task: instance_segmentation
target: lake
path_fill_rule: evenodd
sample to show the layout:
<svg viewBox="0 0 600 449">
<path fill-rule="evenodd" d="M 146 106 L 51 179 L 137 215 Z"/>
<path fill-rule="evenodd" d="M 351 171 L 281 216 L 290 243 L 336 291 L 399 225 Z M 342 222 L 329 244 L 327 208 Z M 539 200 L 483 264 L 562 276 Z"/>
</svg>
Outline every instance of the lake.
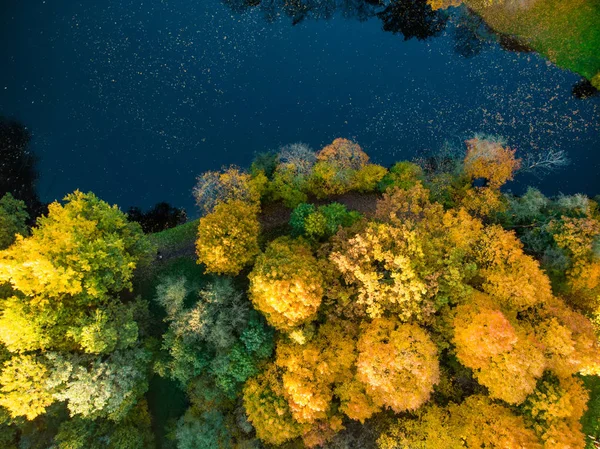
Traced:
<svg viewBox="0 0 600 449">
<path fill-rule="evenodd" d="M 33 0 L 0 2 L 0 37 L 5 44 L 0 50 L 0 115 L 13 117 L 26 125 L 32 133 L 32 148 L 39 157 L 39 193 L 44 201 L 58 199 L 74 189 L 92 192 L 124 209 L 134 205 L 145 207 L 164 200 L 195 214 L 191 192 L 197 173 L 231 164 L 249 166 L 254 154 L 300 140 L 318 149 L 338 136 L 356 139 L 375 162 L 385 165 L 449 145 L 458 146 L 475 133 L 500 135 L 519 152 L 565 151 L 572 162 L 567 168 L 541 179 L 526 175 L 511 187 L 519 192 L 526 183 L 540 186 L 547 194 L 583 192 L 592 195 L 600 193 L 600 96 L 579 100 L 570 91 L 582 77 L 560 69 L 534 53 L 510 51 L 478 20 L 461 8 L 434 14 L 423 0 L 401 0 L 394 8 L 369 4 L 373 0 L 262 0 L 182 0 L 67 2 Z"/>
</svg>

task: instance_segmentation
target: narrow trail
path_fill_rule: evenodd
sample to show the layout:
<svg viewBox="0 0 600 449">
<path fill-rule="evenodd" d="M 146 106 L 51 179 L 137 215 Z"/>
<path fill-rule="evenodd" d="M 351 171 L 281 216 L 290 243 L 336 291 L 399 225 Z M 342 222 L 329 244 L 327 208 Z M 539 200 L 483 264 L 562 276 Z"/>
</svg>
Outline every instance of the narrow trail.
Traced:
<svg viewBox="0 0 600 449">
<path fill-rule="evenodd" d="M 350 210 L 355 210 L 368 217 L 372 216 L 375 212 L 377 199 L 381 197 L 379 193 L 368 193 L 350 192 L 345 194 L 334 196 L 321 200 L 314 198 L 309 198 L 309 202 L 318 206 L 336 202 L 344 205 Z M 263 232 L 267 232 L 284 225 L 289 222 L 292 210 L 286 207 L 280 202 L 264 204 L 258 218 Z M 164 263 L 170 260 L 182 257 L 186 257 L 195 258 L 195 239 L 188 242 L 172 251 L 165 251 L 161 253 L 160 263 Z"/>
</svg>

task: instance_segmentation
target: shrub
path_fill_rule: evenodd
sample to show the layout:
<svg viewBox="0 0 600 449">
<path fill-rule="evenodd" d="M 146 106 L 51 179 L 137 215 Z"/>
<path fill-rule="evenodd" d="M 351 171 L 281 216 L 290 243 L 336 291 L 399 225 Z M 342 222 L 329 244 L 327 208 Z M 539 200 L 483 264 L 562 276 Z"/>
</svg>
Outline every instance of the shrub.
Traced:
<svg viewBox="0 0 600 449">
<path fill-rule="evenodd" d="M 312 204 L 302 203 L 295 207 L 291 214 L 290 220 L 290 224 L 292 231 L 295 236 L 299 236 L 305 233 L 305 222 L 308 216 L 312 214 L 316 211 L 316 207 Z"/>
<path fill-rule="evenodd" d="M 363 193 L 377 190 L 379 185 L 388 172 L 386 168 L 375 164 L 368 164 L 356 172 L 352 181 L 352 190 L 356 190 Z"/>
<path fill-rule="evenodd" d="M 422 168 L 418 165 L 414 163 L 405 161 L 394 164 L 381 180 L 378 184 L 379 190 L 383 192 L 392 186 L 407 190 L 413 187 L 420 181 L 424 181 L 424 176 Z"/>
<path fill-rule="evenodd" d="M 312 239 L 317 240 L 324 238 L 329 237 L 337 232 L 340 226 L 345 227 L 349 227 L 359 220 L 361 216 L 357 211 L 348 211 L 346 207 L 339 203 L 333 203 L 316 208 L 311 204 L 302 203 L 295 208 L 292 212 L 290 222 L 294 235 L 303 235 Z"/>
</svg>

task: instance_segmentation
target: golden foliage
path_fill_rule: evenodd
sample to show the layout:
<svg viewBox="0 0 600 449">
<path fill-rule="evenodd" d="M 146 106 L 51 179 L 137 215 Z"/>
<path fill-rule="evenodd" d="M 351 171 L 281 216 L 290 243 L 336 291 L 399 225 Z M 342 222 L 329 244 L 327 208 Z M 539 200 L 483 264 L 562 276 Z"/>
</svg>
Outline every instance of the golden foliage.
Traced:
<svg viewBox="0 0 600 449">
<path fill-rule="evenodd" d="M 473 298 L 473 302 L 458 306 L 455 310 L 454 326 L 454 339 L 457 357 L 463 365 L 474 370 L 475 376 L 480 383 L 488 388 L 491 397 L 501 399 L 512 404 L 519 404 L 534 390 L 537 380 L 543 374 L 545 362 L 541 346 L 523 329 L 510 323 L 506 316 L 495 306 L 492 300 L 484 295 L 475 293 Z"/>
<path fill-rule="evenodd" d="M 93 303 L 104 299 L 111 293 L 131 288 L 131 280 L 139 257 L 145 249 L 142 230 L 137 223 L 129 223 L 125 215 L 115 206 L 110 206 L 91 193 L 85 194 L 78 191 L 65 197 L 66 202 L 64 206 L 57 202 L 50 204 L 48 215 L 40 217 L 30 237 L 17 236 L 16 242 L 7 250 L 0 252 L 0 283 L 9 282 L 17 290 L 37 301 L 49 298 L 57 299 L 65 295 L 77 295 L 78 302 Z"/>
<path fill-rule="evenodd" d="M 503 195 L 499 190 L 488 187 L 474 187 L 467 189 L 462 197 L 458 198 L 458 203 L 467 211 L 474 216 L 479 217 L 486 217 L 491 215 L 494 213 L 503 212 L 506 208 Z"/>
<path fill-rule="evenodd" d="M 370 192 L 376 190 L 380 181 L 384 178 L 388 171 L 386 168 L 376 164 L 367 164 L 356 172 L 353 177 L 352 182 L 351 189 L 361 192 Z"/>
<path fill-rule="evenodd" d="M 439 204 L 431 204 L 429 197 L 430 195 L 429 190 L 425 189 L 421 183 L 417 182 L 415 185 L 408 189 L 404 189 L 399 187 L 394 187 L 387 190 L 377 202 L 377 206 L 375 216 L 380 221 L 400 224 L 408 220 L 414 223 L 422 220 L 426 215 L 439 214 L 444 212 Z"/>
<path fill-rule="evenodd" d="M 430 308 L 424 304 L 431 296 L 426 279 L 420 276 L 418 266 L 423 263 L 425 257 L 416 232 L 406 228 L 380 223 L 369 223 L 364 230 L 345 242 L 330 255 L 331 260 L 343 276 L 346 282 L 358 286 L 358 302 L 366 306 L 367 314 L 372 317 L 379 317 L 386 311 L 397 312 L 403 321 L 415 316 L 420 316 Z"/>
<path fill-rule="evenodd" d="M 544 444 L 544 448 L 563 448 L 582 449 L 586 447 L 585 438 L 580 420 L 587 407 L 589 395 L 581 380 L 573 377 L 555 378 L 545 376 L 536 389 L 528 398 L 523 407 L 524 411 L 531 420 L 531 426 L 536 432 Z"/>
<path fill-rule="evenodd" d="M 444 9 L 445 9 L 452 6 L 458 6 L 462 4 L 463 0 L 427 0 L 427 3 L 431 6 L 433 10 Z"/>
<path fill-rule="evenodd" d="M 270 444 L 278 445 L 302 435 L 302 428 L 293 418 L 287 402 L 283 396 L 283 387 L 276 368 L 273 364 L 269 369 L 246 382 L 243 396 L 245 409 L 249 420 L 256 430 L 256 434 L 261 440 Z"/>
<path fill-rule="evenodd" d="M 467 149 L 467 153 L 464 162 L 464 169 L 467 175 L 472 179 L 483 178 L 487 180 L 489 187 L 494 188 L 498 188 L 508 181 L 512 179 L 515 171 L 520 167 L 520 160 L 515 158 L 515 150 L 503 147 L 501 143 L 478 138 L 474 138 L 466 141 Z"/>
<path fill-rule="evenodd" d="M 364 325 L 357 344 L 358 353 L 357 366 L 357 379 L 365 384 L 367 393 L 377 405 L 389 407 L 397 413 L 408 410 L 415 410 L 428 401 L 435 385 L 439 382 L 440 373 L 437 348 L 426 331 L 414 324 L 404 324 L 392 319 L 378 318 Z"/>
<path fill-rule="evenodd" d="M 489 399 L 483 396 L 469 396 L 462 404 L 451 404 L 446 408 L 441 408 L 437 406 L 428 407 L 417 414 L 418 419 L 402 418 L 378 439 L 379 449 L 478 449 L 483 447 L 493 449 L 543 449 L 534 432 L 527 428 L 523 418 L 514 414 L 507 408 L 501 405 L 492 403 Z"/>
<path fill-rule="evenodd" d="M 471 303 L 459 306 L 455 309 L 454 328 L 454 339 L 458 357 L 465 366 L 472 368 L 480 368 L 487 365 L 492 357 L 511 351 L 518 341 L 516 330 L 500 310 L 496 309 L 492 301 L 484 295 L 478 292 L 473 294 L 479 299 L 478 303 Z"/>
<path fill-rule="evenodd" d="M 543 345 L 548 367 L 559 376 L 567 377 L 578 372 L 583 372 L 587 374 L 597 374 L 600 366 L 600 345 L 597 339 L 594 327 L 590 320 L 581 314 L 572 310 L 559 298 L 554 298 L 536 310 L 528 318 L 539 342 Z"/>
<path fill-rule="evenodd" d="M 359 170 L 365 166 L 369 160 L 368 156 L 357 143 L 356 143 L 344 138 L 336 138 L 331 144 L 326 146 L 317 153 L 317 161 L 326 162 L 334 166 L 338 171 L 345 170 Z"/>
<path fill-rule="evenodd" d="M 566 274 L 569 299 L 575 306 L 589 313 L 598 313 L 600 309 L 600 261 L 594 246 L 600 234 L 600 221 L 589 216 L 578 218 L 564 217 L 559 221 L 550 222 L 550 227 L 554 240 L 558 246 L 567 252 L 571 261 L 571 265 Z"/>
<path fill-rule="evenodd" d="M 333 394 L 333 384 L 343 381 L 347 377 L 356 357 L 355 350 L 355 343 L 352 329 L 347 329 L 352 324 L 329 321 L 320 327 L 317 336 L 309 342 L 303 345 L 283 340 L 277 346 L 276 364 L 284 370 L 283 378 L 283 386 L 294 418 L 301 423 L 311 423 L 328 418 Z"/>
<path fill-rule="evenodd" d="M 366 385 L 353 376 L 337 386 L 335 390 L 335 394 L 341 400 L 340 410 L 351 419 L 360 421 L 362 423 L 381 410 L 381 406 L 377 405 L 369 395 L 366 390 Z"/>
<path fill-rule="evenodd" d="M 271 242 L 264 253 L 258 256 L 254 268 L 249 276 L 250 284 L 250 297 L 256 309 L 260 310 L 266 317 L 270 324 L 280 330 L 288 331 L 313 319 L 322 300 L 323 294 L 323 277 L 317 266 L 317 260 L 313 255 L 309 246 L 301 240 L 295 240 L 288 237 L 282 237 Z"/>
<path fill-rule="evenodd" d="M 521 243 L 513 232 L 505 231 L 501 227 L 495 225 L 486 227 L 476 249 L 476 259 L 480 267 L 479 275 L 483 278 L 482 289 L 502 305 L 520 311 L 532 306 L 546 302 L 552 297 L 550 281 L 540 268 L 538 262 L 523 252 Z"/>
<path fill-rule="evenodd" d="M 258 210 L 256 206 L 240 200 L 234 200 L 216 205 L 213 212 L 200 219 L 196 249 L 199 263 L 205 264 L 207 272 L 222 274 L 236 275 L 246 266 L 251 263 L 259 252 L 258 237 L 260 230 L 260 226 L 257 216 Z"/>
<path fill-rule="evenodd" d="M 32 420 L 45 412 L 46 408 L 54 402 L 54 398 L 46 385 L 50 375 L 47 368 L 32 355 L 19 355 L 4 363 L 3 369 L 0 375 L 0 406 L 5 407 L 13 418 L 25 416 L 28 420 Z"/>
<path fill-rule="evenodd" d="M 197 184 L 194 189 L 193 192 L 197 205 L 201 208 L 204 213 L 211 213 L 218 204 L 233 201 L 242 201 L 254 205 L 258 205 L 267 185 L 268 181 L 265 174 L 261 172 L 254 177 L 247 173 L 242 172 L 237 168 L 232 166 L 219 172 L 207 171 L 197 178 Z"/>
</svg>

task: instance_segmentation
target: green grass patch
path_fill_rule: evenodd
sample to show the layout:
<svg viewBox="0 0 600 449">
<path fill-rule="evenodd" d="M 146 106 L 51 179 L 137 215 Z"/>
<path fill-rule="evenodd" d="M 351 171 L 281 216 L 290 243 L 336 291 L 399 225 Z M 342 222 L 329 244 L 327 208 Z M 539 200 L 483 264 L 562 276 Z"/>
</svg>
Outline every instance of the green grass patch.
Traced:
<svg viewBox="0 0 600 449">
<path fill-rule="evenodd" d="M 150 241 L 157 246 L 158 250 L 163 253 L 175 252 L 195 242 L 199 219 L 196 219 L 170 229 L 149 235 Z"/>
<path fill-rule="evenodd" d="M 595 449 L 594 440 L 595 440 L 600 442 L 600 376 L 586 376 L 581 378 L 590 392 L 590 399 L 588 403 L 588 409 L 581 420 L 583 427 L 583 432 L 586 436 L 586 449 Z"/>
<path fill-rule="evenodd" d="M 510 6 L 510 1 L 505 5 L 485 6 L 482 0 L 465 0 L 466 4 L 478 13 L 497 32 L 517 36 L 538 52 L 560 67 L 573 71 L 591 80 L 596 75 L 600 73 L 600 0 L 528 0 L 532 7 L 519 9 Z"/>
</svg>

